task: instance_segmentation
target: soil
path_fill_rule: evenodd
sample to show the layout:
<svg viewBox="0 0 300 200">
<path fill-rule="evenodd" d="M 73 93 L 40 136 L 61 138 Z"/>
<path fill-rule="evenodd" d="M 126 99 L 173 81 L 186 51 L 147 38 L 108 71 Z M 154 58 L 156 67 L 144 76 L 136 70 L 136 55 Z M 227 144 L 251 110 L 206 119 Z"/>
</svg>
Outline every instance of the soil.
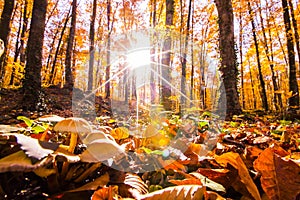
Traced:
<svg viewBox="0 0 300 200">
<path fill-rule="evenodd" d="M 0 124 L 14 124 L 19 122 L 17 119 L 18 116 L 25 116 L 31 119 L 35 119 L 39 117 L 44 115 L 53 114 L 58 115 L 62 117 L 71 117 L 77 115 L 83 116 L 84 115 L 89 115 L 92 113 L 93 117 L 103 115 L 109 115 L 109 100 L 104 99 L 100 96 L 89 95 L 89 94 L 78 89 L 71 90 L 53 86 L 47 88 L 43 88 L 40 97 L 40 101 L 36 108 L 31 109 L 34 111 L 26 111 L 22 108 L 25 102 L 23 102 L 23 94 L 21 89 L 0 89 Z M 74 107 L 72 111 L 72 103 L 77 101 L 82 101 L 79 109 L 75 110 Z M 76 92 L 76 98 L 71 95 Z"/>
</svg>

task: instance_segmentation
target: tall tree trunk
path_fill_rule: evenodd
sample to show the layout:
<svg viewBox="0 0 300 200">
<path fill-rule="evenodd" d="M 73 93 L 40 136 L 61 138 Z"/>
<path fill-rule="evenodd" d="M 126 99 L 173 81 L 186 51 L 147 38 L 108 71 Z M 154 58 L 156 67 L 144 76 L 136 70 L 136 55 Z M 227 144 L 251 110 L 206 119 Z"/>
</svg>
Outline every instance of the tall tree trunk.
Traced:
<svg viewBox="0 0 300 200">
<path fill-rule="evenodd" d="M 272 53 L 274 52 L 270 52 L 269 48 L 268 41 L 266 34 L 263 18 L 262 13 L 261 6 L 262 5 L 257 3 L 257 6 L 259 10 L 260 22 L 263 35 L 263 39 L 262 43 L 263 43 L 266 56 L 271 70 L 271 74 L 273 87 L 274 91 L 274 96 L 273 100 L 275 107 L 276 110 L 280 110 L 282 107 L 282 103 L 280 94 L 278 94 L 278 90 L 279 90 L 275 74 L 274 69 L 274 65 L 270 55 L 274 54 Z M 270 38 L 269 38 L 270 40 L 272 39 Z M 271 35 L 270 36 L 271 38 Z"/>
<path fill-rule="evenodd" d="M 240 63 L 241 71 L 240 69 L 241 77 L 241 86 L 242 102 L 242 109 L 245 109 L 245 97 L 244 80 L 244 73 L 243 56 L 243 26 L 242 15 L 241 8 L 241 4 L 239 7 L 240 11 L 239 9 L 239 49 L 240 59 Z"/>
<path fill-rule="evenodd" d="M 23 85 L 24 94 L 23 101 L 23 105 L 25 110 L 36 110 L 39 99 L 41 88 L 41 79 L 42 57 L 42 52 L 44 36 L 45 27 L 45 23 L 47 8 L 47 0 L 34 0 L 33 5 L 32 17 L 28 42 L 26 53 L 27 57 L 25 72 L 25 77 Z"/>
<path fill-rule="evenodd" d="M 171 79 L 170 74 L 171 68 L 170 70 L 171 50 L 171 44 L 172 42 L 170 34 L 171 30 L 167 29 L 168 32 L 165 40 L 164 41 L 163 47 L 162 64 L 162 75 L 164 79 L 162 82 L 161 95 L 162 93 L 162 103 L 166 111 L 171 109 L 171 103 L 169 98 L 171 95 L 171 88 L 170 83 Z M 169 27 L 173 25 L 174 9 L 174 4 L 175 4 L 174 0 L 166 0 L 166 19 L 165 24 L 168 28 Z"/>
<path fill-rule="evenodd" d="M 110 21 L 111 15 L 111 0 L 107 0 L 107 28 L 108 32 L 107 47 L 107 55 L 106 60 L 107 58 L 107 64 L 105 72 L 106 74 L 106 79 L 105 90 L 106 98 L 109 98 L 110 96 L 110 80 L 109 82 L 110 76 L 110 57 L 111 39 L 111 30 L 112 32 L 111 25 L 111 19 Z"/>
<path fill-rule="evenodd" d="M 252 92 L 253 98 L 253 104 L 255 111 L 257 109 L 257 105 L 256 100 L 254 88 L 253 78 L 252 75 L 250 61 L 249 63 L 249 67 L 250 79 Z"/>
<path fill-rule="evenodd" d="M 17 37 L 15 46 L 14 61 L 15 62 L 17 62 L 19 54 L 19 45 L 22 26 L 22 7 L 21 9 L 21 13 L 19 17 L 19 22 L 18 26 Z M 17 10 L 19 6 L 19 4 L 17 1 L 16 8 Z"/>
<path fill-rule="evenodd" d="M 73 0 L 72 5 L 71 24 L 70 31 L 68 39 L 67 47 L 66 51 L 65 68 L 65 76 L 66 80 L 65 87 L 71 89 L 73 88 L 74 81 L 72 65 L 73 48 L 75 37 L 76 26 L 77 10 L 77 0 Z"/>
<path fill-rule="evenodd" d="M 6 65 L 6 55 L 8 42 L 9 38 L 10 30 L 10 25 L 14 7 L 15 1 L 16 0 L 5 0 L 4 3 L 4 7 L 1 15 L 0 22 L 0 38 L 4 43 L 4 51 L 1 57 L 1 54 L 0 57 L 0 89 L 2 86 L 2 81 L 4 73 L 4 69 Z"/>
<path fill-rule="evenodd" d="M 221 76 L 225 87 L 226 97 L 227 101 L 226 102 L 226 119 L 230 119 L 233 115 L 241 113 L 241 109 L 238 96 L 237 86 L 237 82 L 238 70 L 236 64 L 235 58 L 234 37 L 234 30 L 233 11 L 232 7 L 231 0 L 215 0 L 216 6 L 218 11 L 219 21 L 218 19 L 219 25 L 219 46 L 220 50 L 221 62 L 220 70 L 222 74 Z"/>
<path fill-rule="evenodd" d="M 90 55 L 89 62 L 88 79 L 88 91 L 91 91 L 93 87 L 93 74 L 94 64 L 95 46 L 94 48 L 95 40 L 95 23 L 97 8 L 97 0 L 94 0 L 93 3 L 93 10 L 91 18 L 90 27 L 90 32 L 89 36 L 90 44 L 89 51 Z"/>
<path fill-rule="evenodd" d="M 293 36 L 292 32 L 289 12 L 287 2 L 287 0 L 282 0 L 283 14 L 284 21 L 285 25 L 286 36 L 287 42 L 288 58 L 289 64 L 289 90 L 293 92 L 292 93 L 293 96 L 288 99 L 289 107 L 291 109 L 293 109 L 293 107 L 298 107 L 299 105 L 299 96 L 298 85 L 296 75 L 295 53 L 294 48 L 294 43 Z"/>
<path fill-rule="evenodd" d="M 185 40 L 183 52 L 183 56 L 181 58 L 182 71 L 181 78 L 181 91 L 186 97 L 186 72 L 187 58 L 186 60 L 188 48 L 188 43 L 189 37 L 191 16 L 192 0 L 189 0 L 188 13 L 187 25 L 185 38 L 184 38 Z M 184 96 L 182 94 L 180 99 L 181 105 L 181 109 L 184 105 L 185 107 L 186 100 Z"/>
<path fill-rule="evenodd" d="M 195 72 L 194 61 L 194 46 L 192 41 L 191 46 L 191 50 L 190 48 L 191 54 L 191 66 L 192 64 L 191 72 L 191 78 L 190 82 L 191 80 L 190 87 L 190 99 L 193 100 L 194 100 L 194 76 Z M 191 16 L 192 21 L 191 32 L 191 41 L 195 40 L 194 39 L 194 1 L 193 4 Z"/>
<path fill-rule="evenodd" d="M 248 3 L 248 7 L 250 18 L 251 23 L 252 27 L 252 32 L 254 40 L 255 48 L 256 52 L 257 64 L 259 75 L 260 84 L 261 84 L 260 90 L 261 90 L 260 92 L 262 100 L 262 107 L 267 111 L 269 110 L 268 105 L 267 96 L 266 92 L 265 83 L 263 78 L 260 59 L 259 46 L 256 34 L 256 30 L 254 22 L 253 14 L 252 9 L 249 1 Z"/>
<path fill-rule="evenodd" d="M 293 4 L 291 0 L 288 0 L 289 7 L 290 9 L 292 22 L 294 30 L 294 34 L 296 47 L 298 55 L 299 68 L 298 70 L 300 73 L 300 44 L 299 44 L 300 42 L 297 24 L 297 21 L 295 17 L 293 6 Z"/>
<path fill-rule="evenodd" d="M 26 33 L 28 26 L 28 0 L 25 0 L 24 3 L 24 7 L 23 20 L 23 24 L 21 36 L 20 47 L 20 61 L 23 66 L 25 63 L 26 58 L 25 53 L 25 39 Z"/>
</svg>

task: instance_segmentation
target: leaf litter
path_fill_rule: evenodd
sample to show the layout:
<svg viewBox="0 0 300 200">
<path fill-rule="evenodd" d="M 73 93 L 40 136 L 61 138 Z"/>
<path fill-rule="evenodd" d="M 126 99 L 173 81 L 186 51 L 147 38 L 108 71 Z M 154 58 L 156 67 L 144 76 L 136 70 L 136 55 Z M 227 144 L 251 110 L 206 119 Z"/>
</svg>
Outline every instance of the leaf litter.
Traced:
<svg viewBox="0 0 300 200">
<path fill-rule="evenodd" d="M 278 120 L 274 117 L 238 116 L 236 120 L 226 121 L 215 127 L 213 118 L 209 116 L 209 112 L 204 112 L 199 118 L 192 117 L 191 121 L 196 122 L 198 128 L 194 129 L 189 123 L 181 123 L 180 117 L 174 116 L 166 119 L 164 127 L 159 133 L 153 136 L 151 132 L 158 130 L 150 126 L 145 132 L 150 137 L 146 139 L 134 137 L 127 133 L 131 127 L 118 126 L 118 121 L 108 116 L 104 117 L 98 117 L 93 121 L 89 122 L 94 131 L 84 138 L 85 142 L 78 138 L 74 152 L 68 152 L 71 134 L 64 132 L 56 132 L 53 128 L 58 121 L 49 121 L 19 117 L 20 121 L 13 125 L 1 125 L 0 144 L 0 199 L 96 199 L 242 199 L 300 199 L 300 133 L 300 124 L 296 121 Z M 157 159 L 157 169 L 153 171 L 139 172 L 137 160 L 147 162 L 152 155 Z M 177 134 L 186 134 L 193 137 L 193 141 L 184 148 L 176 148 L 183 145 L 176 143 Z M 124 169 L 136 170 L 136 174 L 113 169 L 113 165 L 124 166 Z M 45 116 L 40 119 L 47 119 L 63 120 L 59 116 Z M 129 152 L 138 159 L 128 160 L 125 154 Z M 167 151 L 160 147 L 168 146 L 173 141 L 172 148 Z M 103 152 L 96 156 L 90 151 Z M 170 156 L 175 156 L 176 160 L 168 161 Z M 113 148 L 115 153 L 106 151 Z M 213 148 L 206 148 L 209 144 Z"/>
</svg>

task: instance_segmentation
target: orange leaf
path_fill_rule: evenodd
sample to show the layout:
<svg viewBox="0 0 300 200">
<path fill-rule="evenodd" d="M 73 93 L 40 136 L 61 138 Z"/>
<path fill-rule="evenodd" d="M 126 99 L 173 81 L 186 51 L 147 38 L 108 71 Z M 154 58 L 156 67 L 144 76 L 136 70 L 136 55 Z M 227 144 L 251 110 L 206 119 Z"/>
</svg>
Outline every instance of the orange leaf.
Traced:
<svg viewBox="0 0 300 200">
<path fill-rule="evenodd" d="M 283 160 L 281 157 L 274 153 L 274 149 L 268 148 L 262 152 L 258 158 L 254 163 L 254 168 L 261 173 L 261 181 L 262 187 L 267 195 L 269 199 L 296 199 L 296 196 L 300 194 L 300 168 L 297 164 L 290 160 L 288 161 Z"/>
<path fill-rule="evenodd" d="M 216 156 L 216 161 L 221 165 L 225 167 L 229 164 L 231 165 L 238 170 L 240 181 L 239 181 L 233 185 L 234 188 L 245 196 L 247 196 L 251 195 L 250 198 L 252 198 L 256 200 L 260 200 L 261 198 L 259 192 L 250 175 L 247 168 L 239 154 L 231 152 L 229 152 L 220 156 Z M 241 187 L 246 187 L 247 191 L 243 191 Z"/>
<path fill-rule="evenodd" d="M 199 179 L 187 178 L 189 179 L 177 180 L 169 180 L 168 182 L 172 183 L 176 185 L 202 185 L 202 183 Z"/>
</svg>

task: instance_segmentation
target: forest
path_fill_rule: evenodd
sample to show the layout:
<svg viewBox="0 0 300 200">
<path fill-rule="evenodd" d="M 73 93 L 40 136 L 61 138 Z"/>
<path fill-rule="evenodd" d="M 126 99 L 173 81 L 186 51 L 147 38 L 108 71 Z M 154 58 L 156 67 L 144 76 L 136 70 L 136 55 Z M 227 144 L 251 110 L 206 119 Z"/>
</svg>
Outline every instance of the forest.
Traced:
<svg viewBox="0 0 300 200">
<path fill-rule="evenodd" d="M 178 0 L 1 0 L 0 5 L 0 199 L 115 199 L 192 199 L 219 200 L 226 199 L 285 200 L 300 199 L 300 110 L 299 106 L 300 48 L 299 28 L 300 6 L 298 0 L 216 0 L 212 1 Z"/>
</svg>

